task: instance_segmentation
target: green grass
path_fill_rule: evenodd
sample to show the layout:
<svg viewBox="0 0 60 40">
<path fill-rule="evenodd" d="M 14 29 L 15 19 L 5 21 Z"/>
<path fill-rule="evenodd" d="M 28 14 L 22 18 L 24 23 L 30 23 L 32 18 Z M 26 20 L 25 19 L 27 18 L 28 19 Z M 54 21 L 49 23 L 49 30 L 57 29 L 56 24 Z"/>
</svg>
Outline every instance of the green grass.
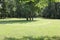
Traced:
<svg viewBox="0 0 60 40">
<path fill-rule="evenodd" d="M 6 37 L 13 37 L 20 38 L 24 36 L 31 36 L 35 37 L 44 36 L 56 36 L 54 35 L 60 36 L 60 20 L 58 19 L 47 19 L 39 18 L 35 18 L 34 21 L 26 21 L 25 19 L 19 18 L 11 18 L 7 19 L 0 19 L 0 40 L 3 40 L 5 36 Z"/>
</svg>

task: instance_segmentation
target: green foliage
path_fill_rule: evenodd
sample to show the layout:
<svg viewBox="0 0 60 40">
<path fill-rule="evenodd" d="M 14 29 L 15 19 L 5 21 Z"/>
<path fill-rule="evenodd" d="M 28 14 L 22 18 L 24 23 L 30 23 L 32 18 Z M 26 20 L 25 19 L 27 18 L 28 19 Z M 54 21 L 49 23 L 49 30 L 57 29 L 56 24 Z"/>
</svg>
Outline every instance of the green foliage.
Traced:
<svg viewBox="0 0 60 40">
<path fill-rule="evenodd" d="M 31 19 L 32 18 L 33 19 L 33 17 L 38 17 L 38 16 L 47 16 L 47 14 L 49 14 L 48 16 L 50 16 L 51 13 L 54 13 L 52 15 L 54 14 L 55 15 L 55 14 L 58 14 L 59 12 L 55 13 L 56 10 L 59 8 L 56 7 L 57 5 L 54 5 L 59 2 L 59 0 L 4 0 L 2 1 L 2 6 L 0 8 L 1 11 L 0 11 L 0 18 L 7 18 L 8 17 L 20 18 L 20 17 L 29 18 Z M 53 11 L 54 10 L 54 12 L 52 12 L 51 8 L 53 8 L 54 7 Z M 48 9 L 46 9 L 46 6 Z M 47 11 L 47 12 L 45 12 L 45 11 Z M 56 17 L 58 17 L 57 15 Z M 52 6 L 54 6 L 52 7 Z M 60 7 L 58 6 L 58 7 Z M 44 10 L 46 10 L 44 11 Z M 0 3 L 1 4 L 1 3 Z M 55 4 L 54 3 L 55 3 Z M 45 13 L 44 12 L 45 12 Z M 46 14 L 45 13 L 46 13 Z M 50 17 L 49 18 L 50 18 Z"/>
</svg>

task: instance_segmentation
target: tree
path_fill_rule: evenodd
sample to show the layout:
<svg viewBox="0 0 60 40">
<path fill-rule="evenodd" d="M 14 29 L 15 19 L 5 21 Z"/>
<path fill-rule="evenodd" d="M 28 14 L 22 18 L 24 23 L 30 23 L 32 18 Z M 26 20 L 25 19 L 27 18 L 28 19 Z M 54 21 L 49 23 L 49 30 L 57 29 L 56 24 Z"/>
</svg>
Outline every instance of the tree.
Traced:
<svg viewBox="0 0 60 40">
<path fill-rule="evenodd" d="M 5 12 L 6 14 L 5 6 L 6 8 L 5 4 L 5 0 L 0 0 L 1 4 L 2 4 L 1 7 L 2 7 L 1 10 L 0 18 L 5 18 Z"/>
<path fill-rule="evenodd" d="M 26 13 L 27 11 L 26 16 L 27 21 L 29 17 L 30 20 L 33 20 L 33 18 L 36 13 L 35 12 L 39 13 L 38 12 L 37 9 L 38 11 L 39 7 L 35 5 L 38 4 L 39 1 L 35 1 L 37 0 L 33 1 L 30 1 L 25 4 L 26 6 L 25 7 L 26 9 L 24 10 L 27 10 Z"/>
<path fill-rule="evenodd" d="M 38 5 L 37 7 L 36 4 L 38 4 L 39 1 L 35 0 L 36 1 L 26 0 L 16 0 L 16 11 L 17 15 L 20 15 L 18 17 L 22 16 L 26 17 L 26 20 L 33 20 L 33 15 L 34 17 L 35 12 L 37 12 Z"/>
</svg>

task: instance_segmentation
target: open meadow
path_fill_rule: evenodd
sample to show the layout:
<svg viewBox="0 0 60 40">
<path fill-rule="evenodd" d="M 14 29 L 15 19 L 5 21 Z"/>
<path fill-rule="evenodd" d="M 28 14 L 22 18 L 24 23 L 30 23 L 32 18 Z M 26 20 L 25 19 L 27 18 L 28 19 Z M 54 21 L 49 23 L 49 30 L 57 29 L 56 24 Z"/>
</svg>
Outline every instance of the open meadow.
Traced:
<svg viewBox="0 0 60 40">
<path fill-rule="evenodd" d="M 5 19 L 0 19 L 0 40 L 2 40 L 6 37 L 19 38 L 23 37 L 24 36 L 31 36 L 35 37 L 46 36 L 60 36 L 60 20 L 58 19 L 47 19 L 39 18 L 35 18 L 34 21 L 26 21 L 25 18 L 9 18 Z"/>
</svg>

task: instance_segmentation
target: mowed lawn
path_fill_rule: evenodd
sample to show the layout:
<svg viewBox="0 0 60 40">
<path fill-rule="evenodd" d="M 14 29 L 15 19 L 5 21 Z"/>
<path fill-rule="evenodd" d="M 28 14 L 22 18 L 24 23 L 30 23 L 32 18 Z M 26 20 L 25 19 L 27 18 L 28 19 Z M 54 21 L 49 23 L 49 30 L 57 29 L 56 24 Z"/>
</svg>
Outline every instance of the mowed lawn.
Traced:
<svg viewBox="0 0 60 40">
<path fill-rule="evenodd" d="M 54 35 L 60 36 L 60 20 L 58 19 L 48 19 L 38 18 L 34 18 L 34 21 L 26 21 L 26 19 L 24 18 L 9 18 L 7 19 L 0 19 L 0 40 L 1 40 L 5 37 L 14 37 L 19 38 L 25 36 L 31 36 L 35 37 L 44 36 L 56 36 Z"/>
</svg>

